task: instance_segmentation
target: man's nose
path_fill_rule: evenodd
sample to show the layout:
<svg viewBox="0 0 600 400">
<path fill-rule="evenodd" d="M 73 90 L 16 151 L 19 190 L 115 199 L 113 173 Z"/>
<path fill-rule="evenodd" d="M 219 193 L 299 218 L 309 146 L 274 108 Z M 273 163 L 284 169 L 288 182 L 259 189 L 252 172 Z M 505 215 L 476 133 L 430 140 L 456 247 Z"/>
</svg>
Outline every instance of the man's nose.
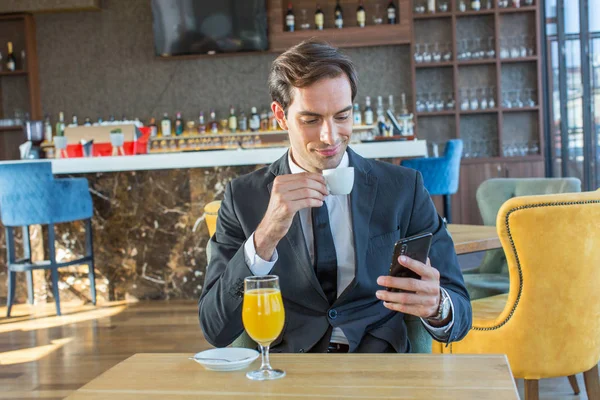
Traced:
<svg viewBox="0 0 600 400">
<path fill-rule="evenodd" d="M 336 144 L 338 140 L 338 134 L 336 126 L 334 122 L 330 120 L 325 120 L 323 124 L 322 123 L 322 128 L 320 134 L 320 141 L 327 144 L 332 145 Z"/>
</svg>

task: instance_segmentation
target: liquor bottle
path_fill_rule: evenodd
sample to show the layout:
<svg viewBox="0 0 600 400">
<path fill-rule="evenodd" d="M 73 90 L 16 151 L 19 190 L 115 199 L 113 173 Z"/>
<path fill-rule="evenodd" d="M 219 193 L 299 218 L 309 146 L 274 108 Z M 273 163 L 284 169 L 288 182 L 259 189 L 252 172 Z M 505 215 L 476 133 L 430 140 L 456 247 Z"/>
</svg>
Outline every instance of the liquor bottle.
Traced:
<svg viewBox="0 0 600 400">
<path fill-rule="evenodd" d="M 353 115 L 353 124 L 354 126 L 358 126 L 362 125 L 362 116 L 360 111 L 360 107 L 358 103 L 356 103 L 354 104 Z"/>
<path fill-rule="evenodd" d="M 46 114 L 45 118 L 44 127 L 44 141 L 50 144 L 53 140 L 53 135 L 52 126 L 50 120 L 50 116 Z"/>
<path fill-rule="evenodd" d="M 396 115 L 395 113 L 394 100 L 393 95 L 389 95 L 388 98 L 388 109 L 393 112 L 394 117 Z"/>
<path fill-rule="evenodd" d="M 481 8 L 481 4 L 480 0 L 472 0 L 471 3 L 471 9 L 475 11 L 479 11 Z"/>
<path fill-rule="evenodd" d="M 363 6 L 363 2 L 364 1 L 360 0 L 359 5 L 357 9 L 357 23 L 360 28 L 364 27 L 366 23 L 366 14 L 365 10 Z"/>
<path fill-rule="evenodd" d="M 260 128 L 260 118 L 258 114 L 257 115 L 257 111 L 256 107 L 252 107 L 251 110 L 251 115 L 249 123 L 250 129 L 253 132 L 257 132 Z"/>
<path fill-rule="evenodd" d="M 6 65 L 8 71 L 15 71 L 16 69 L 16 59 L 13 53 L 13 45 L 12 41 L 7 43 L 8 51 Z"/>
<path fill-rule="evenodd" d="M 335 14 L 335 24 L 336 28 L 340 29 L 343 28 L 343 17 L 342 8 L 339 0 L 336 1 Z"/>
<path fill-rule="evenodd" d="M 219 132 L 219 123 L 217 119 L 215 110 L 213 108 L 210 112 L 209 129 L 210 133 L 211 133 L 215 134 Z"/>
<path fill-rule="evenodd" d="M 263 110 L 260 115 L 260 130 L 263 131 L 267 131 L 269 128 L 269 121 L 268 114 L 266 110 Z"/>
<path fill-rule="evenodd" d="M 76 115 L 74 114 L 72 117 L 72 123 L 68 126 L 74 127 L 78 126 L 78 119 Z"/>
<path fill-rule="evenodd" d="M 172 134 L 172 123 L 170 119 L 169 118 L 167 113 L 164 113 L 163 118 L 161 121 L 161 135 L 164 137 L 173 135 Z"/>
<path fill-rule="evenodd" d="M 114 123 L 115 122 L 115 118 L 114 115 L 110 115 L 109 118 L 108 122 L 110 123 Z M 165 116 L 167 115 L 165 112 Z"/>
<path fill-rule="evenodd" d="M 61 110 L 61 112 L 59 112 L 59 118 L 57 124 L 56 122 L 56 127 L 55 132 L 56 136 L 64 136 L 65 125 L 64 118 L 64 114 Z"/>
<path fill-rule="evenodd" d="M 376 114 L 378 119 L 385 116 L 385 113 L 383 104 L 383 100 L 382 96 L 377 96 L 377 101 Z"/>
<path fill-rule="evenodd" d="M 241 132 L 245 132 L 248 131 L 248 120 L 246 116 L 245 112 L 241 111 L 240 116 L 238 119 L 238 125 L 239 129 Z"/>
<path fill-rule="evenodd" d="M 390 0 L 390 1 L 387 8 L 387 16 L 388 24 L 396 24 L 397 19 L 396 14 L 396 7 L 393 0 Z"/>
<path fill-rule="evenodd" d="M 317 30 L 323 30 L 324 24 L 324 14 L 322 10 L 321 9 L 319 4 L 317 4 L 317 8 L 315 14 L 315 26 Z"/>
<path fill-rule="evenodd" d="M 181 112 L 177 112 L 176 116 L 175 125 L 175 135 L 178 136 L 182 135 L 184 131 L 184 121 L 183 121 Z"/>
<path fill-rule="evenodd" d="M 158 134 L 158 127 L 156 123 L 156 119 L 153 117 L 152 117 L 149 122 L 150 134 L 151 137 L 156 137 Z"/>
<path fill-rule="evenodd" d="M 236 133 L 238 126 L 237 116 L 235 114 L 235 110 L 233 106 L 230 106 L 230 115 L 228 121 L 228 127 L 231 133 Z"/>
<path fill-rule="evenodd" d="M 279 126 L 277 121 L 272 111 L 269 111 L 268 115 L 269 125 L 269 130 L 275 131 L 279 129 Z"/>
<path fill-rule="evenodd" d="M 201 111 L 199 115 L 198 122 L 198 133 L 201 134 L 207 133 L 206 132 L 206 124 L 205 120 L 204 113 Z"/>
<path fill-rule="evenodd" d="M 288 4 L 288 8 L 286 16 L 286 30 L 289 32 L 294 32 L 295 28 L 295 17 L 293 11 L 292 4 L 290 1 Z"/>
<path fill-rule="evenodd" d="M 83 127 L 84 126 L 92 126 L 92 122 L 90 118 L 88 117 L 86 117 L 84 121 Z"/>
<path fill-rule="evenodd" d="M 366 104 L 364 114 L 364 121 L 366 125 L 373 125 L 374 121 L 374 118 L 373 111 L 371 107 L 371 100 L 369 96 L 367 96 L 365 100 Z"/>
</svg>

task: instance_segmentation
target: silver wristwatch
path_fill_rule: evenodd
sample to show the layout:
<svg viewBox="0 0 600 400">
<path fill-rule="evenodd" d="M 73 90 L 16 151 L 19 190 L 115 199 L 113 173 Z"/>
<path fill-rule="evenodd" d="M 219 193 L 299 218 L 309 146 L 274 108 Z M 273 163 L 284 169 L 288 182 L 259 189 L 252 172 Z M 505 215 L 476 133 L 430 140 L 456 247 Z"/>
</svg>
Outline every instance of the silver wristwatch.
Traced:
<svg viewBox="0 0 600 400">
<path fill-rule="evenodd" d="M 450 299 L 446 291 L 440 288 L 440 304 L 437 313 L 433 316 L 427 319 L 428 321 L 437 322 L 442 321 L 447 318 L 451 310 Z"/>
</svg>

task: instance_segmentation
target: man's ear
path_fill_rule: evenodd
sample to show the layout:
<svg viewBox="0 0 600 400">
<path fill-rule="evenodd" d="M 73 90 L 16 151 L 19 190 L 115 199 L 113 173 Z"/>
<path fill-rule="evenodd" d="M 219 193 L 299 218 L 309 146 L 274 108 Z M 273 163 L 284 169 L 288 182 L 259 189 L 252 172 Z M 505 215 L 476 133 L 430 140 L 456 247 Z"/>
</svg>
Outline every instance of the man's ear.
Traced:
<svg viewBox="0 0 600 400">
<path fill-rule="evenodd" d="M 273 101 L 271 105 L 271 109 L 274 115 L 274 116 L 282 130 L 288 130 L 288 127 L 284 109 L 283 108 L 279 102 Z"/>
</svg>

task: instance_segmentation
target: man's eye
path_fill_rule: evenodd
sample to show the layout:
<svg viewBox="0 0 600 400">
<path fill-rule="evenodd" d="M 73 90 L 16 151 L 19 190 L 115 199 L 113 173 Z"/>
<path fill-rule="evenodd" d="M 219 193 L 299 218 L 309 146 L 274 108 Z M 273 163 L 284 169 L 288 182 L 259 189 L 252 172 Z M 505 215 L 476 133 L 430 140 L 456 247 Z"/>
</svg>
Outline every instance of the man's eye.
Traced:
<svg viewBox="0 0 600 400">
<path fill-rule="evenodd" d="M 313 124 L 317 122 L 317 119 L 313 119 L 309 120 L 302 120 L 304 124 Z"/>
<path fill-rule="evenodd" d="M 349 118 L 349 114 L 348 114 L 341 116 L 335 118 L 338 120 L 343 121 L 348 119 Z"/>
</svg>

